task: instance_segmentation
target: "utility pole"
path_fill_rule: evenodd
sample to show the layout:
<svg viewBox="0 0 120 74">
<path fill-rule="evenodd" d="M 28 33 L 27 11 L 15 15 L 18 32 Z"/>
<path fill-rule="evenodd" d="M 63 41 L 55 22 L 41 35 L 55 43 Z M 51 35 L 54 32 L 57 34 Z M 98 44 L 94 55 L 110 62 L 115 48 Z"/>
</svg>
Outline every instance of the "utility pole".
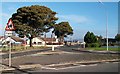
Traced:
<svg viewBox="0 0 120 74">
<path fill-rule="evenodd" d="M 105 12 L 106 16 L 106 39 L 107 51 L 109 50 L 108 47 L 108 18 L 107 9 L 104 4 L 103 4 L 101 0 L 98 0 L 98 2 L 104 7 L 106 14 Z"/>
</svg>

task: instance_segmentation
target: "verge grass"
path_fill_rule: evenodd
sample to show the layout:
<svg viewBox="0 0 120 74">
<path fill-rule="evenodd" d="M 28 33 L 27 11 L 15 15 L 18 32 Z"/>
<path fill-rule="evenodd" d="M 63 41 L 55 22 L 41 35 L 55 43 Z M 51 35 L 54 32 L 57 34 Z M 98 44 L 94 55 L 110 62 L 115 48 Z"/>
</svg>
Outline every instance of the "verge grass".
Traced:
<svg viewBox="0 0 120 74">
<path fill-rule="evenodd" d="M 89 48 L 91 47 L 85 49 L 90 50 L 103 51 L 107 51 L 107 48 L 103 47 L 97 47 L 93 48 L 95 47 L 91 48 L 93 47 Z M 108 50 L 111 51 L 120 51 L 120 47 L 116 48 L 110 48 L 109 46 Z"/>
<path fill-rule="evenodd" d="M 15 51 L 20 51 L 27 50 L 36 49 L 40 49 L 45 48 L 47 47 L 39 46 L 32 47 L 26 46 L 27 47 L 23 46 L 14 46 L 10 48 L 12 49 L 10 50 Z M 4 47 L 0 47 L 0 51 L 9 51 L 10 47 L 8 46 Z"/>
</svg>

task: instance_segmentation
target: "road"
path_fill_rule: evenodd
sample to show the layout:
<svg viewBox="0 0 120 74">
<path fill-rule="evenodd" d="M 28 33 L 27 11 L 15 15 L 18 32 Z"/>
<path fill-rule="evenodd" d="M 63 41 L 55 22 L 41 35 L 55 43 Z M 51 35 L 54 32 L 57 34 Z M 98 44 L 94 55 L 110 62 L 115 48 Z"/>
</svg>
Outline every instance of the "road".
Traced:
<svg viewBox="0 0 120 74">
<path fill-rule="evenodd" d="M 51 48 L 43 48 L 41 49 L 37 49 L 33 50 L 35 49 L 30 50 L 20 51 L 13 53 L 12 54 L 12 58 L 17 57 L 29 55 L 34 54 L 41 52 L 51 51 Z M 80 51 L 76 51 L 72 49 L 74 49 L 79 48 L 78 44 L 77 46 L 71 46 L 69 47 L 65 46 L 58 48 L 60 47 L 56 48 L 55 47 L 55 51 L 59 51 L 58 50 L 67 52 L 78 53 L 83 53 Z M 0 58 L 1 56 L 3 60 L 4 59 L 8 58 L 9 54 L 8 53 L 10 52 L 7 52 L 7 54 L 0 56 Z M 83 52 L 84 53 L 88 53 L 89 55 L 89 52 Z M 4 52 L 3 51 L 3 53 L 4 53 Z M 96 54 L 97 54 L 97 53 L 96 52 Z"/>
<path fill-rule="evenodd" d="M 44 69 L 40 68 L 32 69 L 26 70 L 28 69 L 21 71 L 17 70 L 13 71 L 8 71 L 1 73 L 4 74 L 10 73 L 17 74 L 23 74 L 21 73 L 30 74 L 39 74 L 43 72 L 46 72 L 43 74 L 47 73 L 45 74 L 49 74 L 49 72 L 74 72 L 72 73 L 76 72 L 74 73 L 79 72 L 112 72 L 115 74 L 120 74 L 118 73 L 114 73 L 115 72 L 119 72 L 118 69 L 118 63 L 104 63 L 100 64 L 96 64 L 85 66 L 76 66 L 68 68 L 62 68 L 57 70 L 53 69 Z"/>
<path fill-rule="evenodd" d="M 112 72 L 118 72 L 118 64 L 116 63 L 104 63 L 106 62 L 99 63 L 85 64 L 84 62 L 94 61 L 109 60 L 116 59 L 118 58 L 118 54 L 102 54 L 92 53 L 80 52 L 72 50 L 74 48 L 78 48 L 76 47 L 63 47 L 59 48 L 55 48 L 55 50 L 53 53 L 50 48 L 48 49 L 40 49 L 21 52 L 13 53 L 12 56 L 12 67 L 16 69 L 15 70 L 10 72 L 15 72 L 19 73 L 23 72 L 24 73 L 29 73 L 33 72 L 31 73 L 38 72 L 94 72 L 92 71 L 97 72 L 107 72 L 105 71 Z M 3 55 L 3 64 L 9 65 L 8 64 L 8 54 L 4 54 L 6 55 Z M 73 63 L 73 64 L 68 66 L 68 64 L 66 67 L 65 63 Z M 61 63 L 64 65 L 58 66 L 57 65 L 57 64 L 61 64 Z M 80 63 L 75 63 L 78 62 L 82 62 L 82 64 Z M 54 64 L 54 66 L 48 66 L 51 65 Z M 4 71 L 4 73 L 8 72 L 8 71 Z M 29 68 L 25 67 L 28 66 Z M 40 53 L 45 53 L 43 54 Z M 50 54 L 51 53 L 53 54 Z"/>
<path fill-rule="evenodd" d="M 47 70 L 37 69 L 34 71 L 27 71 L 32 73 L 37 72 L 118 72 L 118 63 L 104 63 L 102 64 L 97 64 L 87 65 L 81 66 L 83 65 L 77 66 L 75 66 L 66 68 L 62 68 L 55 70 Z"/>
</svg>

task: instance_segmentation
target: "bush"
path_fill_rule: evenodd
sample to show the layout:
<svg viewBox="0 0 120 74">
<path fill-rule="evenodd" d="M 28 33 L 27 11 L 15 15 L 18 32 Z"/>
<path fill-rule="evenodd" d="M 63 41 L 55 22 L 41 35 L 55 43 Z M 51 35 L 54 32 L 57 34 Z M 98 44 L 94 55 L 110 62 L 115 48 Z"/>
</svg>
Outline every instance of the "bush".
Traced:
<svg viewBox="0 0 120 74">
<path fill-rule="evenodd" d="M 98 43 L 90 43 L 85 45 L 87 46 L 85 47 L 100 47 L 100 44 Z"/>
</svg>

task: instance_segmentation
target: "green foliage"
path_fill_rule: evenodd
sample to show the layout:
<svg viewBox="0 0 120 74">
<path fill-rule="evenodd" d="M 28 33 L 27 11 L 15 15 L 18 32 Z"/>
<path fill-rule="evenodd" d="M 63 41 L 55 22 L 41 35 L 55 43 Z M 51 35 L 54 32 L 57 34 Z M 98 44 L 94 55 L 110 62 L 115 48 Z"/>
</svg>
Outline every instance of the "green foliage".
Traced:
<svg viewBox="0 0 120 74">
<path fill-rule="evenodd" d="M 100 47 L 100 44 L 98 43 L 88 43 L 87 42 L 86 47 Z"/>
<path fill-rule="evenodd" d="M 16 13 L 13 14 L 11 18 L 12 19 L 16 29 L 16 31 L 20 36 L 27 35 L 29 32 L 29 34 L 37 36 L 40 35 L 44 32 L 49 32 L 49 31 L 53 26 L 54 25 L 56 20 L 57 20 L 59 19 L 54 16 L 57 14 L 57 13 L 53 11 L 49 8 L 44 6 L 34 5 L 30 6 L 27 6 L 19 8 Z"/>
<path fill-rule="evenodd" d="M 87 43 L 96 43 L 97 41 L 97 37 L 91 32 L 90 34 L 89 30 L 84 37 L 84 41 Z"/>
<path fill-rule="evenodd" d="M 101 42 L 102 36 L 96 36 L 92 33 L 94 32 L 90 32 L 88 31 L 84 37 L 84 41 L 86 42 L 86 47 L 100 47 L 101 46 Z"/>
<path fill-rule="evenodd" d="M 62 37 L 67 37 L 67 35 L 72 35 L 73 34 L 73 30 L 71 26 L 70 26 L 68 22 L 63 22 L 56 24 L 54 27 L 54 31 L 55 35 L 59 38 Z"/>
<path fill-rule="evenodd" d="M 119 41 L 120 41 L 120 34 L 117 34 L 115 37 L 116 40 Z"/>
<path fill-rule="evenodd" d="M 91 47 L 86 49 L 91 50 L 102 51 L 106 51 L 106 48 L 104 47 L 93 47 L 91 49 Z M 117 48 L 109 47 L 109 51 L 118 51 L 119 53 L 120 49 L 118 46 L 118 48 L 116 47 Z"/>
</svg>

